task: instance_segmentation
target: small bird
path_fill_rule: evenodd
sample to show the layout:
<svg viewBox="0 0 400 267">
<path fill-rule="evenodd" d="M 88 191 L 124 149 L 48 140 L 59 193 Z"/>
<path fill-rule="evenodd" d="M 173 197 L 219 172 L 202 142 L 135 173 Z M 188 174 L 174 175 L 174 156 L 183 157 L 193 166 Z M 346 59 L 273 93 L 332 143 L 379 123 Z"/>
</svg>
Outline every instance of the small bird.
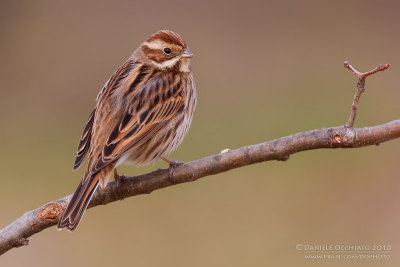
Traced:
<svg viewBox="0 0 400 267">
<path fill-rule="evenodd" d="M 88 120 L 79 142 L 74 170 L 79 168 L 86 155 L 88 155 L 88 165 L 82 180 L 71 199 L 58 224 L 59 229 L 66 227 L 72 231 L 77 227 L 92 197 L 98 186 L 105 187 L 113 170 L 115 179 L 119 182 L 123 177 L 116 172 L 116 167 L 123 163 L 141 165 L 162 159 L 170 163 L 170 178 L 172 168 L 180 163 L 164 157 L 177 148 L 189 130 L 197 100 L 196 90 L 191 68 L 190 59 L 194 56 L 189 50 L 185 41 L 175 32 L 164 30 L 157 32 L 151 36 L 136 49 L 130 57 L 107 81 L 96 98 L 97 103 Z"/>
</svg>

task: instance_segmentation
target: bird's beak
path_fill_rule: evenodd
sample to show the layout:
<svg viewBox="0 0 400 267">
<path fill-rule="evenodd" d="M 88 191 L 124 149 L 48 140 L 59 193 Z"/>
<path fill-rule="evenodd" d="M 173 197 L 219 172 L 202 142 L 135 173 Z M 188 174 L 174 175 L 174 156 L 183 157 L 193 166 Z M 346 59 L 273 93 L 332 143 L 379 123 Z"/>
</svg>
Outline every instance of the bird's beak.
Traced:
<svg viewBox="0 0 400 267">
<path fill-rule="evenodd" d="M 194 55 L 190 50 L 186 49 L 185 49 L 181 56 L 184 58 L 192 58 Z"/>
</svg>

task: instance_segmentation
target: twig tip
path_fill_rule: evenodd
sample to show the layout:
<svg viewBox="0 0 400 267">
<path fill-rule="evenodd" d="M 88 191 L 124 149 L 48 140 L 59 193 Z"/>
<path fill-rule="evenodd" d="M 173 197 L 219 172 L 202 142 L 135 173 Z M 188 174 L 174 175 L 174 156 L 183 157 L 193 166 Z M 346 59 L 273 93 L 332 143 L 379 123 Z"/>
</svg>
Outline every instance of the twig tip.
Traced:
<svg viewBox="0 0 400 267">
<path fill-rule="evenodd" d="M 389 68 L 390 66 L 390 64 L 381 64 L 376 67 L 381 71 L 383 71 Z"/>
</svg>

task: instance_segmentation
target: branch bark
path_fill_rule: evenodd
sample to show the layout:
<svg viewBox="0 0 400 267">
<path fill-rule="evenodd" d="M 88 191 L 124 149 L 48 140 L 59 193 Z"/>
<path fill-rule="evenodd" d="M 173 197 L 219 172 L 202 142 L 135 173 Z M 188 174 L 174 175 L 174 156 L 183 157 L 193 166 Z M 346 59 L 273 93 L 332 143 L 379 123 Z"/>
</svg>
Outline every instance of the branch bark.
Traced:
<svg viewBox="0 0 400 267">
<path fill-rule="evenodd" d="M 129 197 L 142 194 L 148 194 L 155 190 L 182 183 L 191 182 L 200 178 L 224 172 L 237 168 L 261 162 L 275 160 L 284 161 L 288 160 L 290 155 L 302 151 L 326 148 L 355 148 L 372 145 L 376 145 L 400 137 L 400 119 L 388 123 L 372 127 L 352 128 L 358 103 L 358 97 L 356 107 L 351 109 L 354 114 L 351 124 L 347 123 L 345 126 L 326 128 L 298 133 L 263 143 L 243 147 L 233 150 L 225 150 L 218 154 L 181 165 L 174 169 L 174 184 L 170 181 L 168 169 L 160 169 L 143 175 L 125 178 L 118 189 L 115 181 L 110 182 L 106 188 L 97 190 L 89 205 L 89 208 L 106 204 Z M 47 228 L 57 224 L 72 195 L 48 203 L 34 210 L 29 211 L 0 231 L 0 255 L 11 249 L 25 245 L 29 243 L 27 238 Z"/>
</svg>

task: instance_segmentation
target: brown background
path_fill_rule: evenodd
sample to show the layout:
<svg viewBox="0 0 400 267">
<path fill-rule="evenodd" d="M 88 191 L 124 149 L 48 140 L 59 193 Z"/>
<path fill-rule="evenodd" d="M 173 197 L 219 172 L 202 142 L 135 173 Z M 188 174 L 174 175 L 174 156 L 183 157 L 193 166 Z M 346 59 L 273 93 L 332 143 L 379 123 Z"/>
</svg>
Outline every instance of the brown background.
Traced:
<svg viewBox="0 0 400 267">
<path fill-rule="evenodd" d="M 71 172 L 77 141 L 101 87 L 111 74 L 146 37 L 160 29 L 171 29 L 180 33 L 194 53 L 193 68 L 198 89 L 198 106 L 190 133 L 172 158 L 187 161 L 217 153 L 223 149 L 258 143 L 300 131 L 345 124 L 355 89 L 356 78 L 342 66 L 345 58 L 363 72 L 380 63 L 392 63 L 390 70 L 368 79 L 356 122 L 357 127 L 371 126 L 398 119 L 400 114 L 398 78 L 400 74 L 399 4 L 395 1 L 216 1 L 22 1 L 0 1 L 0 113 L 1 131 L 0 228 L 5 226 L 26 211 L 73 192 L 84 171 Z M 288 162 L 270 162 L 247 167 L 119 202 L 89 210 L 75 233 L 57 232 L 54 227 L 30 238 L 30 246 L 12 250 L 0 258 L 0 266 L 322 266 L 400 266 L 399 165 L 400 142 L 396 140 L 382 145 L 352 150 L 318 150 L 293 155 Z M 294 248 L 298 244 L 387 244 L 392 246 L 391 260 L 304 260 L 304 252 Z M 167 165 L 159 163 L 144 168 L 124 167 L 119 172 L 134 175 Z"/>
</svg>

